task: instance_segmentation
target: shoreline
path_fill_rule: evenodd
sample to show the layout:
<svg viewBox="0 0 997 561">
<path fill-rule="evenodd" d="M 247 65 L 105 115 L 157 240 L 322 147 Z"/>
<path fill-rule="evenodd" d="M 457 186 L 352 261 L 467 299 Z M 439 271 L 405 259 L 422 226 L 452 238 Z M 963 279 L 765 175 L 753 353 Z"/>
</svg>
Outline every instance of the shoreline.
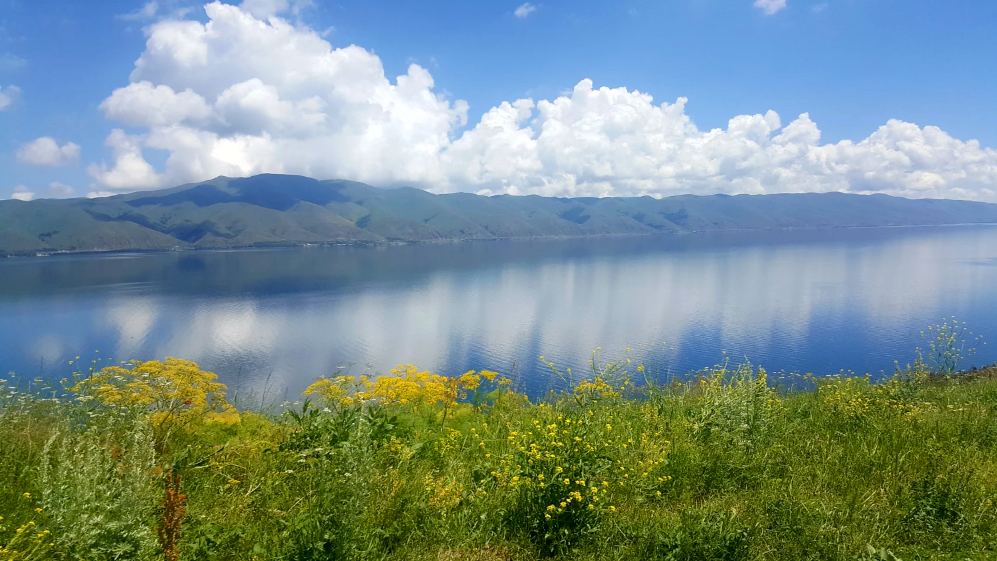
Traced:
<svg viewBox="0 0 997 561">
<path fill-rule="evenodd" d="M 226 247 L 181 247 L 154 249 L 58 250 L 9 253 L 0 250 L 0 259 L 23 259 L 65 256 L 94 256 L 140 254 L 154 254 L 192 252 L 266 250 L 312 247 L 383 247 L 425 244 L 436 244 L 478 242 L 577 240 L 590 239 L 665 236 L 680 236 L 710 234 L 766 232 L 781 232 L 802 231 L 807 232 L 861 230 L 952 227 L 997 226 L 997 222 L 963 222 L 947 224 L 905 224 L 865 226 L 861 225 L 817 227 L 754 228 L 669 232 L 615 233 L 585 235 L 504 237 L 484 238 L 457 238 L 414 240 L 300 242 L 282 242 Z"/>
</svg>

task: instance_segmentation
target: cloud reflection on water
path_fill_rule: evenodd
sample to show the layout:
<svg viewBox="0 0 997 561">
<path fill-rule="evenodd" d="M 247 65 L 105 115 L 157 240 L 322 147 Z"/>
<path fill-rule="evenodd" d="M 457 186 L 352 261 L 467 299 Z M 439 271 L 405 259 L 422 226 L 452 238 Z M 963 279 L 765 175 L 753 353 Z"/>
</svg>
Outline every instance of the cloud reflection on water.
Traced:
<svg viewBox="0 0 997 561">
<path fill-rule="evenodd" d="M 836 232 L 784 232 L 703 237 L 699 239 L 643 238 L 412 246 L 385 248 L 324 248 L 145 256 L 104 263 L 119 270 L 86 276 L 90 261 L 20 263 L 19 267 L 53 267 L 49 275 L 75 274 L 84 281 L 61 293 L 61 303 L 91 323 L 32 324 L 23 335 L 38 341 L 13 363 L 29 364 L 29 355 L 79 354 L 104 340 L 116 358 L 178 356 L 192 359 L 247 387 L 259 387 L 268 376 L 272 387 L 289 387 L 293 396 L 311 380 L 353 360 L 382 371 L 402 361 L 452 374 L 482 366 L 507 371 L 515 359 L 537 391 L 547 386 L 547 375 L 536 359 L 541 354 L 561 365 L 582 368 L 596 346 L 615 353 L 630 345 L 668 342 L 670 367 L 681 372 L 719 361 L 721 350 L 779 370 L 891 369 L 893 359 L 909 360 L 923 326 L 955 313 L 981 332 L 995 332 L 997 269 L 971 265 L 997 257 L 997 228 L 976 227 Z M 12 333 L 17 316 L 41 315 L 56 295 L 20 288 L 1 301 L 0 333 Z M 87 341 L 83 350 L 72 349 L 65 341 Z M 5 342 L 4 354 L 23 351 Z M 33 273 L 20 269 L 17 278 L 29 278 Z M 127 281 L 129 290 L 113 290 Z"/>
</svg>

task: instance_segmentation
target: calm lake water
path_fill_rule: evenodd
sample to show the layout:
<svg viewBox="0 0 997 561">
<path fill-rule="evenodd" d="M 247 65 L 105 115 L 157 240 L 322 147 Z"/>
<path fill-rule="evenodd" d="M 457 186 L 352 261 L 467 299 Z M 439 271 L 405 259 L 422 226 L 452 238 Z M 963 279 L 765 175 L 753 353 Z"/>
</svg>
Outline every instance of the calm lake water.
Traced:
<svg viewBox="0 0 997 561">
<path fill-rule="evenodd" d="M 681 373 L 715 364 L 726 355 L 785 372 L 892 372 L 894 360 L 911 361 L 925 327 L 953 314 L 989 342 L 968 362 L 979 365 L 997 361 L 997 226 L 968 226 L 706 234 L 537 241 L 477 242 L 371 247 L 314 247 L 285 249 L 0 259 L 0 371 L 56 379 L 67 375 L 71 358 L 155 359 L 170 356 L 194 359 L 244 395 L 296 396 L 312 380 L 350 362 L 382 372 L 403 361 L 450 375 L 481 367 L 510 372 L 533 394 L 551 387 L 551 377 L 537 357 L 583 372 L 594 348 L 601 347 L 606 357 L 620 356 L 628 346 L 645 352 L 662 373 Z"/>
</svg>

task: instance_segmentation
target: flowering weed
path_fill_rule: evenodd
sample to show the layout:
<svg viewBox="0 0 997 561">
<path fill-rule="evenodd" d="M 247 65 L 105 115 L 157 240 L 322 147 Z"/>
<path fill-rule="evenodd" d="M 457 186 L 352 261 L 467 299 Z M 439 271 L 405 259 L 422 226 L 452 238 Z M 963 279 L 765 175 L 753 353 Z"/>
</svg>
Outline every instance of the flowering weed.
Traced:
<svg viewBox="0 0 997 561">
<path fill-rule="evenodd" d="M 631 352 L 608 362 L 598 349 L 584 378 L 545 361 L 562 388 L 538 400 L 516 392 L 509 380 L 491 371 L 471 371 L 451 378 L 404 364 L 382 376 L 339 376 L 317 380 L 306 392 L 306 401 L 277 415 L 237 410 L 225 401 L 226 388 L 196 364 L 175 359 L 92 369 L 67 383 L 68 394 L 0 381 L 0 482 L 0 559 L 273 560 L 372 559 L 786 559 L 986 559 L 997 550 L 997 369 L 938 376 L 925 358 L 879 382 L 863 376 L 807 377 L 817 391 L 778 393 L 761 367 L 723 363 L 694 377 L 659 385 Z"/>
</svg>

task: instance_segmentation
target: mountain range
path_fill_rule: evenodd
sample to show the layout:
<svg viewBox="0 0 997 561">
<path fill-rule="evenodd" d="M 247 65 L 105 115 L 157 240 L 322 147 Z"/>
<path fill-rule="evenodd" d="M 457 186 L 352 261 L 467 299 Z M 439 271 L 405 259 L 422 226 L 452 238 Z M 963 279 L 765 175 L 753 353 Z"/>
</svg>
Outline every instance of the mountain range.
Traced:
<svg viewBox="0 0 997 561">
<path fill-rule="evenodd" d="M 314 179 L 301 176 L 267 174 L 244 178 L 223 177 L 168 189 L 89 199 L 0 200 L 0 254 L 17 255 L 50 252 L 73 252 L 223 248 L 307 244 L 524 238 L 799 228 L 826 228 L 997 223 L 997 204 L 953 200 L 896 198 L 890 196 L 834 193 L 814 194 L 731 195 L 615 198 L 559 198 L 535 196 L 484 196 L 466 193 L 436 194 L 410 187 L 383 189 L 352 181 Z"/>
</svg>

